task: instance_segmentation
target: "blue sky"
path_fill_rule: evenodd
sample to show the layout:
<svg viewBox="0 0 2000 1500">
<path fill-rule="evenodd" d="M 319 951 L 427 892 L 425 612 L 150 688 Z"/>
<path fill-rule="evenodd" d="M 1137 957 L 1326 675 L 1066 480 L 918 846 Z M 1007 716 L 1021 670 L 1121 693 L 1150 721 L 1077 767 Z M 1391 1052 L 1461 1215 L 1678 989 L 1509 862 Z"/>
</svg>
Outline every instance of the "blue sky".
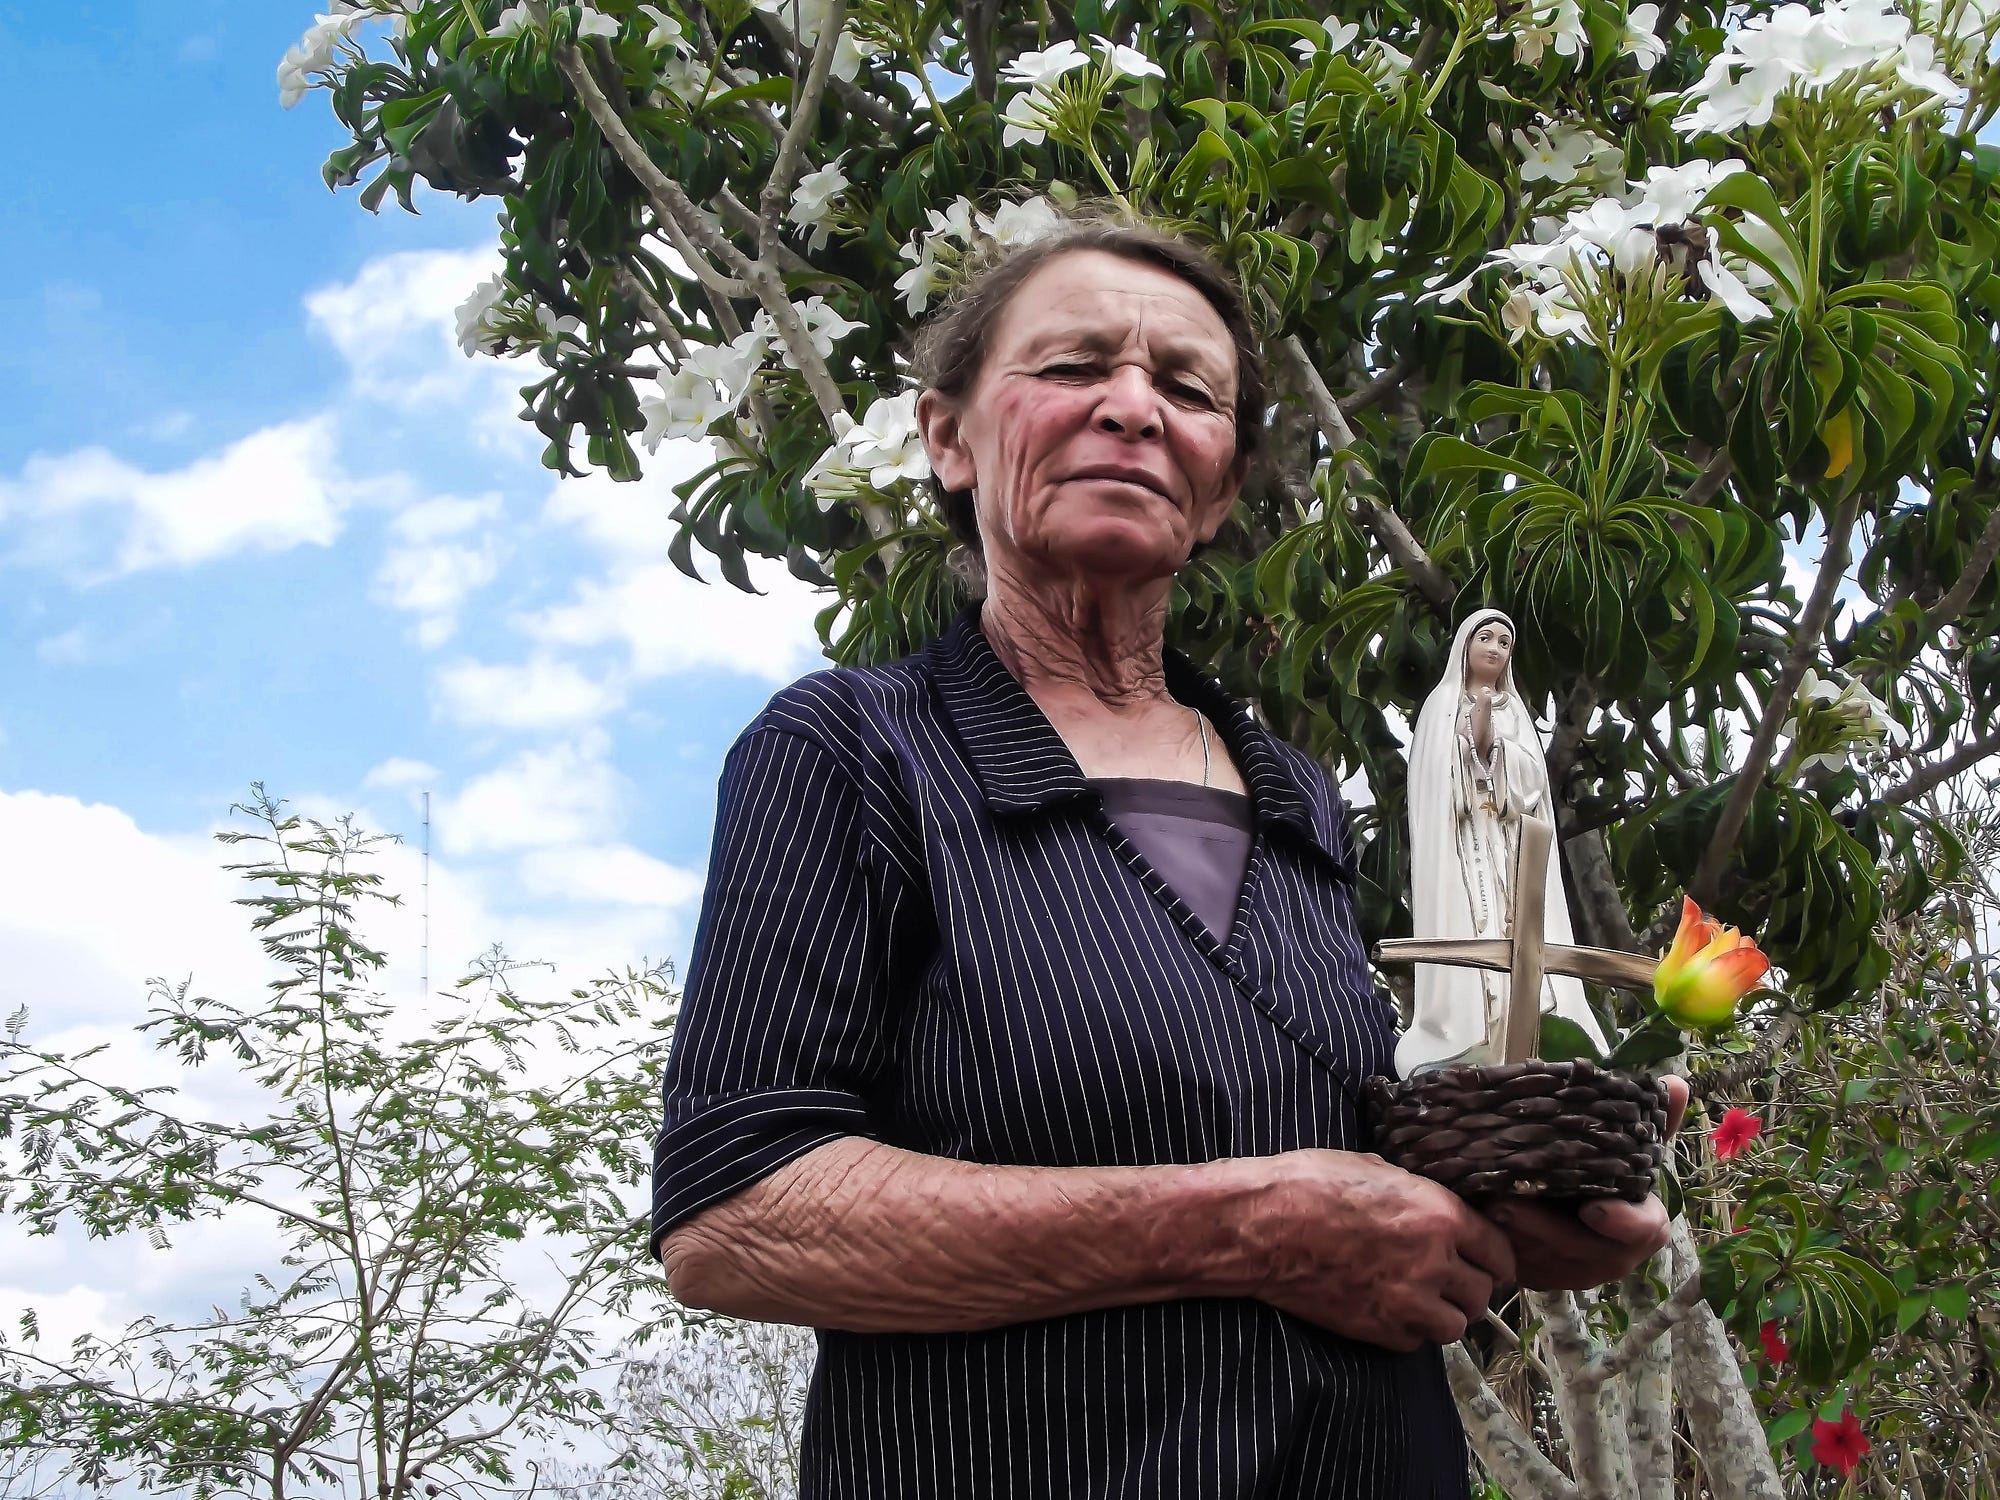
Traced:
<svg viewBox="0 0 2000 1500">
<path fill-rule="evenodd" d="M 661 450 L 654 479 L 616 490 L 599 479 L 561 489 L 537 461 L 538 439 L 512 416 L 511 390 L 536 369 L 462 357 L 450 341 L 450 312 L 483 274 L 494 234 L 491 206 L 432 196 L 374 217 L 320 183 L 320 160 L 344 139 L 321 94 L 281 111 L 273 75 L 277 59 L 312 18 L 311 8 L 261 0 L 188 9 L 103 2 L 0 10 L 0 119 L 33 148 L 15 155 L 0 269 L 8 338 L 0 349 L 0 791 L 114 806 L 143 834 L 180 835 L 210 828 L 254 778 L 316 810 L 352 807 L 412 837 L 417 792 L 433 790 L 439 855 L 478 878 L 478 911 L 498 925 L 587 905 L 598 935 L 635 951 L 600 953 L 565 939 L 567 959 L 684 956 L 691 902 L 665 899 L 703 864 L 721 751 L 776 685 L 811 665 L 810 598 L 721 598 L 663 575 L 665 484 L 701 456 Z M 645 901 L 618 892 L 604 870 L 625 869 Z"/>
<path fill-rule="evenodd" d="M 0 786 L 0 1015 L 30 1008 L 29 1040 L 66 1049 L 112 1040 L 106 1063 L 132 1083 L 174 1076 L 133 1037 L 152 975 L 190 976 L 207 994 L 249 1000 L 266 974 L 211 836 L 255 779 L 314 815 L 349 812 L 410 842 L 385 856 L 386 879 L 412 902 L 368 930 L 391 953 L 388 992 L 418 1002 L 420 796 L 433 793 L 432 982 L 441 988 L 490 944 L 561 966 L 546 981 L 567 984 L 644 959 L 686 959 L 723 752 L 774 689 L 815 665 L 814 597 L 776 569 L 764 599 L 686 581 L 666 563 L 668 486 L 709 459 L 705 447 L 664 445 L 640 485 L 555 481 L 512 393 L 540 367 L 464 357 L 453 339 L 453 311 L 494 264 L 494 210 L 434 196 L 375 217 L 321 184 L 320 162 L 343 138 L 321 94 L 280 109 L 276 62 L 313 19 L 311 4 L 226 0 L 196 8 L 101 0 L 31 6 L 0 0 L 0 120 L 13 138 L 0 257 Z M 206 1300 L 243 1281 L 272 1248 L 219 1225 L 188 1228 L 168 1255 L 62 1237 L 9 1246 L 0 1269 L 0 1323 L 36 1305 L 48 1339 Z M 212 1069 L 179 1078 L 203 1113 L 249 1106 L 242 1088 Z"/>
</svg>

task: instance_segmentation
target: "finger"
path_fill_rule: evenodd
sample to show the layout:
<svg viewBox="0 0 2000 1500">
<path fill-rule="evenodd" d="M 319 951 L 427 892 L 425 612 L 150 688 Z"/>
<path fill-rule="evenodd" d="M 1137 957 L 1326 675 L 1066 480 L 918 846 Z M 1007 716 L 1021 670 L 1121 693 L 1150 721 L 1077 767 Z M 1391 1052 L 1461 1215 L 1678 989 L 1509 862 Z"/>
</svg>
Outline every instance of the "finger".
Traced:
<svg viewBox="0 0 2000 1500">
<path fill-rule="evenodd" d="M 1584 1206 L 1578 1216 L 1586 1227 L 1607 1239 L 1650 1254 L 1666 1243 L 1669 1235 L 1669 1222 L 1663 1204 L 1656 1196 L 1649 1196 L 1644 1202 L 1636 1204 L 1618 1199 L 1598 1200 Z"/>
<path fill-rule="evenodd" d="M 1452 1344 L 1463 1338 L 1470 1320 L 1461 1308 L 1441 1299 L 1434 1299 L 1421 1309 L 1412 1322 L 1413 1329 L 1423 1341 L 1441 1344 Z"/>
<path fill-rule="evenodd" d="M 1517 1279 L 1514 1248 L 1507 1235 L 1488 1218 L 1468 1207 L 1460 1219 L 1461 1229 L 1454 1247 L 1461 1258 L 1482 1270 L 1497 1284 L 1513 1285 Z"/>
<path fill-rule="evenodd" d="M 1667 1075 L 1662 1080 L 1668 1097 L 1666 1131 L 1667 1136 L 1671 1137 L 1677 1134 L 1684 1120 L 1690 1097 L 1690 1088 L 1686 1079 L 1675 1075 Z"/>
<path fill-rule="evenodd" d="M 1479 1268 L 1454 1255 L 1451 1261 L 1441 1288 L 1444 1299 L 1464 1314 L 1468 1324 L 1479 1320 L 1490 1306 L 1494 1284 L 1492 1278 Z"/>
</svg>

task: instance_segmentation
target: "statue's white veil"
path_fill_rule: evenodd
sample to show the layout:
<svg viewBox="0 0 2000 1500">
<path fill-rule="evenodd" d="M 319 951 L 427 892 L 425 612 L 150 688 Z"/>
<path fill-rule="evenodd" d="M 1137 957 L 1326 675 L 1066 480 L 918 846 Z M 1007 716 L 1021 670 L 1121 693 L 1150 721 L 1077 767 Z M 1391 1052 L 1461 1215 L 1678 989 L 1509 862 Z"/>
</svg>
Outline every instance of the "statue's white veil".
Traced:
<svg viewBox="0 0 2000 1500">
<path fill-rule="evenodd" d="M 1465 684 L 1465 658 L 1471 638 L 1482 625 L 1497 619 L 1519 638 L 1512 621 L 1498 609 L 1474 611 L 1457 630 L 1445 670 L 1418 715 L 1408 761 L 1412 935 L 1421 938 L 1469 939 L 1481 936 L 1463 882 L 1455 821 L 1457 806 L 1471 795 L 1457 741 L 1457 720 Z M 1445 1062 L 1482 1045 L 1486 1031 L 1486 1004 L 1480 974 L 1474 970 L 1424 964 L 1416 965 L 1414 1020 L 1397 1048 L 1397 1068 L 1406 1077 L 1416 1068 Z M 1504 755 L 1507 783 L 1537 815 L 1554 820 L 1540 735 L 1514 681 L 1511 652 L 1492 713 L 1496 753 Z M 1559 944 L 1574 943 L 1557 840 L 1552 840 L 1546 882 L 1545 941 Z M 1588 1008 L 1579 980 L 1552 975 L 1544 980 L 1543 1011 L 1557 1010 L 1602 1043 L 1602 1032 Z"/>
</svg>

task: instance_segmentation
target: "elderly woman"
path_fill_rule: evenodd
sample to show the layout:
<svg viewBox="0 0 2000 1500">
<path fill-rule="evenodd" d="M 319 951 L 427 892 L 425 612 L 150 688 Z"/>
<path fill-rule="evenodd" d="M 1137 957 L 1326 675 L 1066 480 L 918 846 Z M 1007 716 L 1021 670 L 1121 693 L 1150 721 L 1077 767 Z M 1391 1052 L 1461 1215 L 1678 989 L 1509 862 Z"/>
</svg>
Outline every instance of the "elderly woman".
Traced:
<svg viewBox="0 0 2000 1500">
<path fill-rule="evenodd" d="M 1370 983 L 1353 905 L 1354 851 L 1338 793 L 1315 762 L 1274 737 L 1163 643 L 1174 572 L 1225 522 L 1259 441 L 1266 392 L 1240 293 L 1201 250 L 1146 228 L 1079 221 L 992 264 L 924 333 L 918 413 L 947 518 L 985 563 L 986 597 L 922 654 L 878 669 L 822 671 L 781 692 L 731 750 L 656 1150 L 653 1232 L 682 1303 L 820 1330 L 802 1451 L 805 1497 L 1340 1496 L 1363 1500 L 1467 1495 L 1467 1460 L 1438 1345 L 1460 1337 L 1500 1283 L 1591 1286 L 1634 1267 L 1666 1238 L 1660 1205 L 1603 1204 L 1589 1222 L 1524 1206 L 1496 1224 L 1446 1191 L 1369 1156 L 1357 1089 L 1390 1065 L 1395 1020 Z"/>
</svg>

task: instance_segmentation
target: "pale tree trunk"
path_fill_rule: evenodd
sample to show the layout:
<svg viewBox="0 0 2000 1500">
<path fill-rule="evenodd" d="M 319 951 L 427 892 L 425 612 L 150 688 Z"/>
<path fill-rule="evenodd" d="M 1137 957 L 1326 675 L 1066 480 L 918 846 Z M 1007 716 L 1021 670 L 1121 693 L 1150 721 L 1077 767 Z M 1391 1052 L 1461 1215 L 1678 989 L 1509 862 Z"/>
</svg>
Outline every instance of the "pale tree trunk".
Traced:
<svg viewBox="0 0 2000 1500">
<path fill-rule="evenodd" d="M 1472 1448 L 1513 1500 L 1674 1500 L 1676 1399 L 1714 1500 L 1783 1500 L 1782 1486 L 1726 1330 L 1700 1297 L 1699 1262 L 1686 1221 L 1675 1221 L 1672 1243 L 1654 1264 L 1675 1290 L 1660 1300 L 1652 1274 L 1635 1272 L 1615 1291 L 1629 1317 L 1628 1332 L 1614 1344 L 1592 1332 L 1592 1313 L 1602 1305 L 1594 1294 L 1526 1293 L 1527 1310 L 1541 1325 L 1536 1341 L 1558 1415 L 1570 1473 L 1566 1476 L 1501 1402 L 1464 1346 L 1446 1350 L 1448 1374 Z"/>
</svg>

